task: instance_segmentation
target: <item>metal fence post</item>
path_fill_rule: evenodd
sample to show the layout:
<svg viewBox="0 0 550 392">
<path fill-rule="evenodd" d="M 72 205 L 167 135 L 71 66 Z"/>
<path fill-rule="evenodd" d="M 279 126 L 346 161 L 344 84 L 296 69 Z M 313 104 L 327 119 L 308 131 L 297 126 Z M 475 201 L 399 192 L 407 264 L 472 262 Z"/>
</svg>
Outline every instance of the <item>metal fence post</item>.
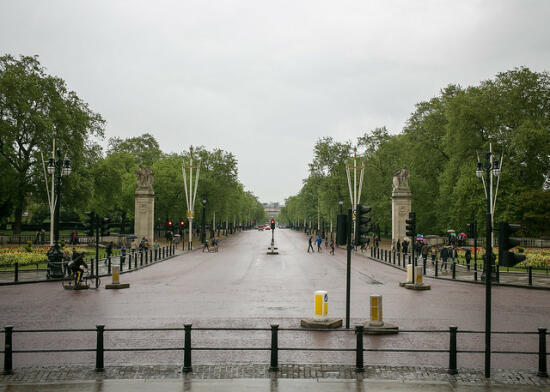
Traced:
<svg viewBox="0 0 550 392">
<path fill-rule="evenodd" d="M 108 260 L 108 275 L 111 275 L 111 257 L 109 257 Z"/>
<path fill-rule="evenodd" d="M 138 258 L 136 253 L 136 257 L 134 259 L 134 269 L 137 269 L 138 265 Z M 143 260 L 143 254 L 144 253 L 140 252 L 140 259 L 142 263 Z"/>
<path fill-rule="evenodd" d="M 363 330 L 365 328 L 361 325 L 359 325 L 355 327 L 356 337 L 356 366 L 355 370 L 357 373 L 364 372 L 363 354 L 364 350 L 363 343 Z"/>
<path fill-rule="evenodd" d="M 149 263 L 152 264 L 153 262 L 153 251 L 151 248 L 149 251 Z"/>
<path fill-rule="evenodd" d="M 496 268 L 496 282 L 499 283 L 500 281 L 500 267 L 497 263 Z"/>
<path fill-rule="evenodd" d="M 453 280 L 456 279 L 456 263 L 454 262 L 451 263 L 452 271 L 452 278 Z"/>
<path fill-rule="evenodd" d="M 18 282 L 18 273 L 19 267 L 18 262 L 15 262 L 14 267 L 14 282 Z"/>
<path fill-rule="evenodd" d="M 538 369 L 537 376 L 542 377 L 548 377 L 547 368 L 547 361 L 546 342 L 546 338 L 547 328 L 538 328 L 539 336 L 539 365 Z"/>
<path fill-rule="evenodd" d="M 12 374 L 13 368 L 12 353 L 13 349 L 12 344 L 12 340 L 13 326 L 5 326 L 4 329 L 5 335 L 4 358 L 4 375 Z"/>
<path fill-rule="evenodd" d="M 192 324 L 184 324 L 185 333 L 184 342 L 184 365 L 182 370 L 185 374 L 186 373 L 192 372 L 191 355 L 191 330 Z"/>
<path fill-rule="evenodd" d="M 449 367 L 447 373 L 453 375 L 458 373 L 457 368 L 457 326 L 449 326 L 450 335 L 449 358 Z"/>
<path fill-rule="evenodd" d="M 426 263 L 427 265 L 426 259 L 423 259 L 423 275 L 426 276 Z"/>
<path fill-rule="evenodd" d="M 436 258 L 435 263 L 435 277 L 438 277 L 438 261 Z"/>
<path fill-rule="evenodd" d="M 97 340 L 96 341 L 96 372 L 104 371 L 104 325 L 96 325 Z"/>
<path fill-rule="evenodd" d="M 393 252 L 393 263 L 395 266 L 396 262 L 396 254 L 397 253 Z"/>
<path fill-rule="evenodd" d="M 528 266 L 528 285 L 531 286 L 533 285 L 533 279 L 532 270 L 532 266 Z"/>
<path fill-rule="evenodd" d="M 154 261 L 157 261 L 157 257 L 158 249 L 155 248 L 154 251 Z"/>
<path fill-rule="evenodd" d="M 279 325 L 277 324 L 272 324 L 271 327 L 271 348 L 270 353 L 271 351 L 270 371 L 277 371 L 279 370 L 278 363 L 278 329 Z"/>
</svg>

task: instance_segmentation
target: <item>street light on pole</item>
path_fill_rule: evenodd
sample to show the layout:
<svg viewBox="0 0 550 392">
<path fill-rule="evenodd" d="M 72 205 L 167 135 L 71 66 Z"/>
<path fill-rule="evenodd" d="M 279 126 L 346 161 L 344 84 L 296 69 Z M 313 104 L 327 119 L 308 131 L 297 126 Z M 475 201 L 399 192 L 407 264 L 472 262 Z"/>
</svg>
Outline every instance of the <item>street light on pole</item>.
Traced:
<svg viewBox="0 0 550 392">
<path fill-rule="evenodd" d="M 190 158 L 189 165 L 185 165 L 182 161 L 182 170 L 184 182 L 184 186 L 187 206 L 187 213 L 186 215 L 189 221 L 189 239 L 188 250 L 192 250 L 193 226 L 194 211 L 194 207 L 200 171 L 200 161 L 195 165 L 193 165 L 193 145 L 190 148 Z M 193 186 L 193 169 L 197 170 L 196 171 L 196 177 L 194 187 Z M 189 169 L 189 184 L 187 184 L 187 175 L 185 169 Z"/>
<path fill-rule="evenodd" d="M 498 159 L 494 159 L 492 151 L 486 153 L 484 164 L 480 161 L 477 162 L 476 176 L 481 179 L 484 187 L 487 206 L 486 217 L 486 249 L 484 266 L 486 289 L 486 309 L 485 319 L 486 323 L 485 330 L 485 377 L 489 379 L 491 368 L 491 295 L 492 273 L 492 266 L 494 259 L 492 249 L 492 226 L 494 202 L 492 193 L 493 181 L 493 176 L 499 177 L 501 168 Z"/>
<path fill-rule="evenodd" d="M 205 229 L 206 223 L 206 218 L 205 207 L 207 202 L 206 195 L 202 197 L 202 224 L 201 239 L 201 243 L 204 244 L 206 240 L 206 227 Z"/>
<path fill-rule="evenodd" d="M 56 161 L 54 157 L 50 157 L 47 168 L 47 172 L 55 178 L 57 193 L 54 203 L 55 207 L 54 212 L 54 218 L 53 231 L 54 240 L 53 245 L 47 253 L 48 257 L 47 277 L 63 277 L 63 270 L 62 265 L 63 255 L 59 243 L 59 215 L 61 199 L 61 180 L 62 176 L 68 176 L 71 172 L 71 166 L 69 158 L 62 159 L 61 151 L 59 149 L 56 151 L 57 159 Z"/>
</svg>

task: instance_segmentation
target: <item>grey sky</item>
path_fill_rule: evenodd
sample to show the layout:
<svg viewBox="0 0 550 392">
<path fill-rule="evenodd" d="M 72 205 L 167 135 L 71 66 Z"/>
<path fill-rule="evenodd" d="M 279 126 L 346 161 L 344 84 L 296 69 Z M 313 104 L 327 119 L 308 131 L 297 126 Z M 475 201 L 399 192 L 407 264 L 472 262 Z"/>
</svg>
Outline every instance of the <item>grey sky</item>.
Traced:
<svg viewBox="0 0 550 392">
<path fill-rule="evenodd" d="M 113 1 L 53 1 L 3 0 L 0 4 L 0 53 L 38 55 L 49 73 L 62 77 L 72 89 L 107 120 L 106 137 L 129 137 L 151 131 L 165 152 L 181 152 L 192 144 L 227 150 L 238 156 L 240 181 L 263 201 L 280 201 L 298 191 L 312 157 L 312 148 L 318 137 L 331 136 L 340 141 L 354 140 L 368 130 L 385 125 L 393 134 L 400 131 L 416 103 L 434 96 L 447 84 L 456 83 L 466 86 L 493 77 L 496 73 L 524 65 L 535 71 L 549 70 L 550 60 L 550 1 L 323 1 Z"/>
</svg>

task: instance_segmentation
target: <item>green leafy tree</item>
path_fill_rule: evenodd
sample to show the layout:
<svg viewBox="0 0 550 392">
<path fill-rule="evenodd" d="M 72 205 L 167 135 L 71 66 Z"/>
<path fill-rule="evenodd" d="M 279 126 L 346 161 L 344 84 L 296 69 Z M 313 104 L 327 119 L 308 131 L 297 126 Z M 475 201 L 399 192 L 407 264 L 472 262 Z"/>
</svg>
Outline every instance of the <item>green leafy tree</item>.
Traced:
<svg viewBox="0 0 550 392">
<path fill-rule="evenodd" d="M 15 175 L 13 194 L 13 206 L 15 221 L 14 231 L 18 234 L 21 230 L 22 215 L 26 196 L 33 188 L 33 171 L 39 172 L 41 163 L 40 152 L 51 151 L 52 135 L 55 130 L 56 145 L 69 156 L 75 168 L 79 167 L 87 139 L 92 134 L 102 136 L 104 122 L 100 115 L 91 111 L 86 103 L 79 98 L 75 92 L 68 90 L 66 84 L 61 78 L 49 75 L 40 64 L 37 57 L 22 56 L 18 59 L 7 54 L 0 58 L 0 166 L 9 166 Z"/>
</svg>

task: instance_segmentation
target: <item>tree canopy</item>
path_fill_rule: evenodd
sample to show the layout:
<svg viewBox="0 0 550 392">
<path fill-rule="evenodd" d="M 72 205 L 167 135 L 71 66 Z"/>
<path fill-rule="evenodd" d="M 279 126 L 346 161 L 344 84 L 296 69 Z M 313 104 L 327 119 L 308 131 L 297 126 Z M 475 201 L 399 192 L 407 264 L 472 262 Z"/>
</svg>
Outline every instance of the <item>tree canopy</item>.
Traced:
<svg viewBox="0 0 550 392">
<path fill-rule="evenodd" d="M 318 209 L 324 221 L 335 220 L 339 190 L 345 192 L 344 207 L 349 208 L 349 194 L 344 167 L 349 163 L 352 145 L 358 146 L 365 169 L 361 203 L 372 206 L 373 220 L 383 228 L 391 228 L 391 194 L 393 170 L 406 166 L 411 172 L 410 186 L 413 194 L 412 208 L 417 214 L 417 226 L 423 234 L 442 234 L 448 229 L 465 230 L 467 222 L 474 218 L 483 226 L 485 209 L 483 186 L 475 175 L 477 158 L 483 159 L 491 144 L 495 155 L 504 157 L 494 221 L 506 220 L 523 224 L 525 235 L 549 235 L 550 227 L 542 223 L 550 206 L 548 199 L 550 184 L 550 75 L 546 72 L 534 72 L 524 67 L 509 71 L 500 73 L 494 78 L 466 88 L 450 85 L 441 90 L 439 95 L 429 100 L 418 103 L 401 133 L 391 135 L 385 127 L 366 132 L 354 142 L 339 143 L 329 138 L 320 138 L 313 148 L 313 159 L 308 177 L 299 193 L 288 198 L 279 218 L 291 223 L 316 218 Z"/>
</svg>

